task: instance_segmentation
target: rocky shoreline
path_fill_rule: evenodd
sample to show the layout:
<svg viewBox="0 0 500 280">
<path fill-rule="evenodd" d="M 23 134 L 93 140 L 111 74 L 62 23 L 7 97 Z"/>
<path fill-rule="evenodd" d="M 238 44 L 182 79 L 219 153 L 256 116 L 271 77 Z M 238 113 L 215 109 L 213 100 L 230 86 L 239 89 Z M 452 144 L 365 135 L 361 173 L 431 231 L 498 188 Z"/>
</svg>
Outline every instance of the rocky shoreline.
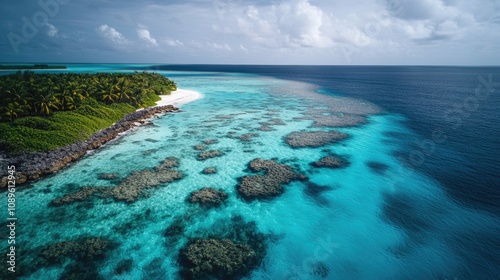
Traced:
<svg viewBox="0 0 500 280">
<path fill-rule="evenodd" d="M 95 150 L 111 140 L 115 139 L 120 134 L 136 126 L 146 123 L 145 119 L 149 118 L 157 114 L 171 113 L 180 110 L 170 104 L 165 106 L 160 106 L 147 108 L 125 115 L 124 118 L 111 126 L 95 133 L 86 140 L 79 141 L 75 143 L 55 150 L 44 152 L 34 152 L 12 157 L 8 157 L 0 159 L 1 166 L 14 165 L 16 168 L 16 185 L 20 185 L 35 180 L 53 173 L 63 168 L 72 162 L 86 155 L 88 151 Z M 7 168 L 3 168 L 0 172 L 0 189 L 6 189 L 8 180 Z"/>
</svg>

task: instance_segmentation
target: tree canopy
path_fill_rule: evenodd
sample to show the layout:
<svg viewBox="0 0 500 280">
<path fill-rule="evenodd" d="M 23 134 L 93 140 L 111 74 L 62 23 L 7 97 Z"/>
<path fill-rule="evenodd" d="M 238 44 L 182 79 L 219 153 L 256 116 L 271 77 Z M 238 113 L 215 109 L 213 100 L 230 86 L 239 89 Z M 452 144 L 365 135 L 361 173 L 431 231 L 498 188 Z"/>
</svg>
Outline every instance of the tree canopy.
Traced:
<svg viewBox="0 0 500 280">
<path fill-rule="evenodd" d="M 136 108 L 150 106 L 159 99 L 156 95 L 163 94 L 168 94 L 177 88 L 174 82 L 157 73 L 137 72 L 131 74 L 117 73 L 77 74 L 73 73 L 53 74 L 36 74 L 30 71 L 18 71 L 17 73 L 0 77 L 0 120 L 13 122 L 17 118 L 28 116 L 48 116 L 58 111 L 68 111 L 78 109 L 86 99 L 93 99 L 108 105 L 115 103 L 127 103 Z"/>
</svg>

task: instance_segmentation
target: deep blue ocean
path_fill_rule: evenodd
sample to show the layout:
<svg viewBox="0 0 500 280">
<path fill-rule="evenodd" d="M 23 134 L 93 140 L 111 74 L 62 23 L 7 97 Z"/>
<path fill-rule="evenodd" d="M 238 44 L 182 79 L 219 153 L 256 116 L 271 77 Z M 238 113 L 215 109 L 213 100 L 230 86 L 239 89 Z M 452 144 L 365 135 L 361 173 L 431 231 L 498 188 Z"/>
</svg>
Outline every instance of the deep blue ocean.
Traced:
<svg viewBox="0 0 500 280">
<path fill-rule="evenodd" d="M 73 64 L 67 70 L 50 72 L 110 72 L 155 71 L 175 81 L 179 88 L 199 91 L 205 98 L 181 106 L 181 112 L 153 119 L 154 125 L 137 128 L 60 172 L 18 190 L 19 248 L 23 254 L 18 267 L 29 267 L 20 279 L 64 279 L 85 269 L 105 279 L 180 279 L 179 251 L 193 238 L 234 238 L 242 232 L 252 231 L 252 236 L 265 236 L 263 258 L 244 279 L 500 279 L 500 67 L 348 66 L 296 66 Z M 168 157 L 176 157 L 181 164 L 176 169 L 184 175 L 182 179 L 156 188 L 133 203 L 102 199 L 96 196 L 54 208 L 51 202 L 63 195 L 76 192 L 85 187 L 115 187 L 135 173 L 153 169 Z M 284 185 L 284 193 L 274 198 L 248 201 L 241 198 L 236 189 L 240 177 L 256 175 L 246 167 L 254 158 L 273 159 L 307 176 L 308 181 L 294 181 Z M 99 261 L 72 259 L 56 264 L 44 264 L 37 260 L 44 249 L 53 244 L 89 237 L 105 238 L 112 244 Z M 348 139 L 315 147 L 291 147 L 284 139 L 293 132 L 327 132 L 333 130 L 349 134 Z M 223 189 L 229 196 L 225 205 L 208 210 L 186 202 L 190 193 L 203 187 Z M 349 163 L 342 168 L 320 168 L 311 163 L 329 155 L 341 156 Z M 223 155 L 201 161 L 193 147 L 215 139 L 208 149 L 221 151 Z M 183 227 L 178 237 L 165 237 L 165 231 L 180 220 Z M 99 173 L 115 173 L 120 179 L 111 182 L 98 177 Z M 336 122 L 347 116 L 362 121 L 354 125 Z M 216 167 L 217 174 L 207 175 L 200 172 L 206 167 Z M 5 251 L 8 245 L 3 241 L 0 248 Z"/>
</svg>

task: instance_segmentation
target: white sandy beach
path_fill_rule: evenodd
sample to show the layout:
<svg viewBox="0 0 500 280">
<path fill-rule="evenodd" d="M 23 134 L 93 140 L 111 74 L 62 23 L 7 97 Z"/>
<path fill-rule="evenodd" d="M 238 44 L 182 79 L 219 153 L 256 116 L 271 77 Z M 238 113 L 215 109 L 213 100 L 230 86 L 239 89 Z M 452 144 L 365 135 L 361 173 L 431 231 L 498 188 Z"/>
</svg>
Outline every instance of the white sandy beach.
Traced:
<svg viewBox="0 0 500 280">
<path fill-rule="evenodd" d="M 161 100 L 156 102 L 157 106 L 172 105 L 177 106 L 189 103 L 199 99 L 203 98 L 203 95 L 200 93 L 195 91 L 182 89 L 177 89 L 176 91 L 172 91 L 170 95 L 160 95 L 161 99 Z"/>
</svg>

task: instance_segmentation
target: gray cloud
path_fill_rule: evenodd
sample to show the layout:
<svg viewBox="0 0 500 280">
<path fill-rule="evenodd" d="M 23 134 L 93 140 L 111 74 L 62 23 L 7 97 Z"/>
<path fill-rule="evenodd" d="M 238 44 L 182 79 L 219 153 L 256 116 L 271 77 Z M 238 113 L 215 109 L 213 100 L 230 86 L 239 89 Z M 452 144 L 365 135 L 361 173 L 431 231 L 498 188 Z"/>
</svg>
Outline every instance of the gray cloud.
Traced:
<svg viewBox="0 0 500 280">
<path fill-rule="evenodd" d="M 10 33 L 23 38 L 24 18 L 33 23 L 33 14 L 43 10 L 36 2 L 21 0 L 4 2 L 0 15 L 0 61 L 43 61 L 50 59 L 65 61 L 77 61 L 84 59 L 106 62 L 130 62 L 208 63 L 339 64 L 444 64 L 451 63 L 500 64 L 500 1 L 462 0 L 353 0 L 349 1 L 331 0 L 279 0 L 271 1 L 227 0 L 146 1 L 116 0 L 73 0 L 65 5 L 60 5 L 57 14 L 49 17 L 34 36 L 18 44 L 18 53 L 14 51 Z"/>
</svg>

